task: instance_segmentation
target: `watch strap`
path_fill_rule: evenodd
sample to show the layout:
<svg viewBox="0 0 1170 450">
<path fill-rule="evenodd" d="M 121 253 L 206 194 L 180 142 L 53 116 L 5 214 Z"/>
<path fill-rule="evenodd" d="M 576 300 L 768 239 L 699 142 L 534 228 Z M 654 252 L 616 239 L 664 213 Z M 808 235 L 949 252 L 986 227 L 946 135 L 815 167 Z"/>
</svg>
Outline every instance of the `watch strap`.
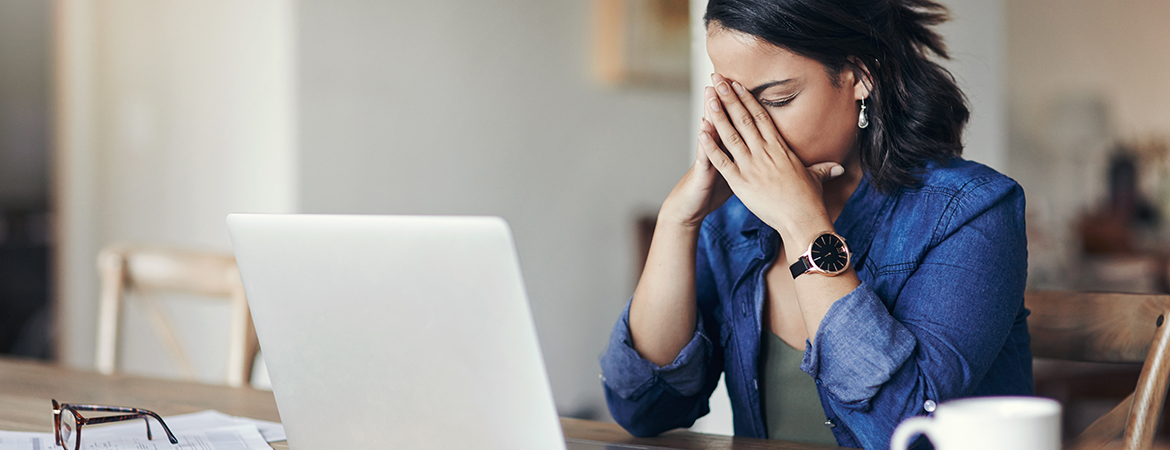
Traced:
<svg viewBox="0 0 1170 450">
<path fill-rule="evenodd" d="M 807 256 L 803 255 L 794 263 L 790 266 L 790 270 L 793 278 L 808 272 L 809 270 L 813 268 L 811 262 Z"/>
</svg>

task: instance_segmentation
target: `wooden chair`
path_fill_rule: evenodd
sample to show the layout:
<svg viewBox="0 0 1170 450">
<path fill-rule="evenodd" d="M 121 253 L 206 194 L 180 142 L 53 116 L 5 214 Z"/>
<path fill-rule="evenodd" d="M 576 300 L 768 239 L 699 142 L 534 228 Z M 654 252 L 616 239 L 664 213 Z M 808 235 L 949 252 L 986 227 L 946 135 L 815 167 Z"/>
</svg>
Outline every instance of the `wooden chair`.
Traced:
<svg viewBox="0 0 1170 450">
<path fill-rule="evenodd" d="M 1105 293 L 1047 292 L 1027 292 L 1026 305 L 1032 313 L 1028 320 L 1033 357 L 1089 362 L 1143 363 L 1135 391 L 1109 412 L 1096 421 L 1064 448 L 1071 449 L 1092 449 L 1104 447 L 1124 432 L 1123 445 L 1126 450 L 1146 450 L 1152 447 L 1157 424 L 1165 399 L 1170 368 L 1170 355 L 1166 354 L 1170 346 L 1170 327 L 1161 326 L 1170 315 L 1170 295 L 1156 295 Z"/>
<path fill-rule="evenodd" d="M 259 348 L 237 265 L 233 256 L 226 254 L 121 245 L 113 245 L 102 250 L 98 258 L 101 286 L 96 362 L 98 372 L 109 374 L 116 371 L 119 328 L 122 305 L 129 291 L 138 294 L 183 293 L 209 297 L 227 298 L 230 303 L 230 327 L 226 384 L 235 388 L 249 384 L 254 360 Z M 157 301 L 149 295 L 135 295 L 152 325 L 186 377 L 194 380 L 195 372 L 191 363 L 165 313 Z"/>
</svg>

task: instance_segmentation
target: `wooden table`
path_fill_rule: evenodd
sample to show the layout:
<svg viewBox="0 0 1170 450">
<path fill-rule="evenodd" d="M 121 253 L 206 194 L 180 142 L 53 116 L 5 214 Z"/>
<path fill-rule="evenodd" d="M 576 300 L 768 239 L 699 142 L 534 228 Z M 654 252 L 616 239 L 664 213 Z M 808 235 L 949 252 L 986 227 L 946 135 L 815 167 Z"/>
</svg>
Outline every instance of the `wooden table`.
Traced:
<svg viewBox="0 0 1170 450">
<path fill-rule="evenodd" d="M 233 388 L 178 381 L 120 375 L 110 376 L 35 362 L 0 359 L 0 430 L 51 432 L 51 399 L 72 403 L 85 403 L 140 407 L 152 410 L 164 416 L 196 412 L 211 409 L 233 415 L 273 421 L 280 421 L 272 392 L 246 388 Z M 561 418 L 561 424 L 567 438 L 617 443 L 636 444 L 692 450 L 811 450 L 832 448 L 823 446 L 746 438 L 737 438 L 675 430 L 656 438 L 634 438 L 616 424 L 575 419 Z M 278 450 L 288 449 L 287 442 L 274 442 L 271 447 Z"/>
</svg>

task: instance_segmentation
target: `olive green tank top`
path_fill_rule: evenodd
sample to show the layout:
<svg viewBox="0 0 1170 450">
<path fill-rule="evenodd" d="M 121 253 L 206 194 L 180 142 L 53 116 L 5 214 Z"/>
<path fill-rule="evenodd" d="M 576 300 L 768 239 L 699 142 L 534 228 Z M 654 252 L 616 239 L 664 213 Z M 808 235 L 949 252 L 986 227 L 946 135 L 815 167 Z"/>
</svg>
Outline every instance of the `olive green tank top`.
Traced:
<svg viewBox="0 0 1170 450">
<path fill-rule="evenodd" d="M 812 377 L 800 370 L 804 352 L 793 348 L 768 329 L 763 334 L 762 344 L 763 361 L 761 377 L 763 384 L 761 392 L 768 437 L 772 439 L 837 446 L 837 443 L 829 428 L 824 425 L 826 418 L 820 402 L 816 385 Z"/>
</svg>

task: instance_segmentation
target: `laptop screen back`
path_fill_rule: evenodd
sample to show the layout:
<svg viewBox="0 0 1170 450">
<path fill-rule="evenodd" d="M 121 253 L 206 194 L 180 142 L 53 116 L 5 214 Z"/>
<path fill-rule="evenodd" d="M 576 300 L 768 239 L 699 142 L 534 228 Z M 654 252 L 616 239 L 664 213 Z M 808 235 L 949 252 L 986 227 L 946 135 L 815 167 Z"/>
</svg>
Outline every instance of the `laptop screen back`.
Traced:
<svg viewBox="0 0 1170 450">
<path fill-rule="evenodd" d="M 480 449 L 565 448 L 510 231 L 503 219 L 483 217 L 276 215 L 232 214 L 227 219 L 236 256 L 279 409 L 292 450 L 319 450 L 343 448 Z"/>
</svg>

